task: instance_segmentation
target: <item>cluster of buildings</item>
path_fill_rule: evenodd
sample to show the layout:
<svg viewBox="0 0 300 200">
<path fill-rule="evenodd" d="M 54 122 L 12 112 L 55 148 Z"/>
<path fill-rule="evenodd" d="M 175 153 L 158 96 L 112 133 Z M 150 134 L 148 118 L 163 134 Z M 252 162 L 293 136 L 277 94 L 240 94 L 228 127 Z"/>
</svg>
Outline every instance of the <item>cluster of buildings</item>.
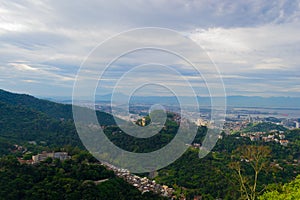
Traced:
<svg viewBox="0 0 300 200">
<path fill-rule="evenodd" d="M 195 123 L 197 126 L 208 126 L 209 125 L 209 121 L 205 119 L 201 118 L 198 118 Z"/>
<path fill-rule="evenodd" d="M 165 185 L 161 185 L 156 183 L 155 180 L 151 180 L 146 177 L 143 177 L 143 178 L 136 175 L 130 173 L 130 171 L 126 169 L 121 169 L 114 166 L 108 163 L 102 162 L 102 165 L 106 166 L 109 169 L 115 172 L 115 173 L 118 177 L 122 178 L 127 182 L 134 186 L 135 187 L 143 193 L 151 191 L 157 194 L 167 197 L 172 198 L 174 191 L 174 189 L 169 187 Z"/>
<path fill-rule="evenodd" d="M 299 119 L 285 119 L 281 121 L 281 124 L 287 127 L 292 129 L 295 128 L 300 128 L 300 126 Z"/>
<path fill-rule="evenodd" d="M 51 153 L 45 152 L 40 153 L 42 154 L 33 155 L 32 158 L 33 163 L 38 163 L 47 159 L 48 158 L 50 158 L 62 160 L 70 159 L 72 157 L 70 156 L 69 156 L 67 152 L 49 152 Z"/>
<path fill-rule="evenodd" d="M 234 130 L 239 131 L 239 129 L 242 129 L 245 124 L 254 123 L 270 122 L 279 125 L 281 125 L 289 129 L 291 129 L 300 128 L 300 118 L 286 118 L 278 117 L 280 118 L 275 117 L 265 116 L 266 117 L 259 116 L 253 117 L 249 115 L 234 115 L 232 114 L 226 117 L 226 119 L 225 128 Z"/>
<path fill-rule="evenodd" d="M 233 122 L 225 122 L 224 125 L 224 132 L 227 134 L 231 134 L 233 132 L 240 131 L 246 128 L 249 123 L 248 121 L 235 121 Z"/>
<path fill-rule="evenodd" d="M 71 158 L 71 156 L 69 156 L 67 152 L 43 152 L 40 154 L 34 155 L 33 154 L 32 159 L 28 160 L 24 160 L 20 158 L 18 158 L 19 162 L 23 164 L 35 164 L 45 160 L 48 158 L 63 160 L 66 160 Z"/>
<path fill-rule="evenodd" d="M 187 146 L 198 149 L 201 147 L 201 144 L 197 143 L 193 143 L 191 144 L 186 144 Z"/>
<path fill-rule="evenodd" d="M 250 140 L 253 141 L 273 142 L 279 143 L 284 146 L 287 146 L 289 142 L 289 141 L 285 139 L 284 131 L 283 131 L 272 130 L 267 133 L 268 132 L 255 132 L 241 133 L 240 136 L 243 137 L 249 137 Z"/>
<path fill-rule="evenodd" d="M 136 176 L 138 175 L 131 174 L 129 170 L 125 169 L 118 168 L 108 163 L 102 163 L 102 166 L 103 165 L 110 170 L 114 171 L 114 172 L 118 177 L 122 178 L 127 182 L 134 186 L 135 187 L 143 193 L 151 191 L 157 194 L 167 197 L 173 197 L 174 189 L 169 187 L 165 185 L 161 185 L 156 183 L 155 180 L 151 180 L 146 177 L 140 178 L 142 177 Z M 45 151 L 40 154 L 34 155 L 33 155 L 31 160 L 24 160 L 20 158 L 18 158 L 19 162 L 25 164 L 35 164 L 44 161 L 48 158 L 63 160 L 71 159 L 71 155 L 70 157 L 67 152 L 45 152 Z M 101 180 L 101 182 L 102 182 L 107 180 Z M 17 148 L 20 146 L 16 147 Z"/>
</svg>

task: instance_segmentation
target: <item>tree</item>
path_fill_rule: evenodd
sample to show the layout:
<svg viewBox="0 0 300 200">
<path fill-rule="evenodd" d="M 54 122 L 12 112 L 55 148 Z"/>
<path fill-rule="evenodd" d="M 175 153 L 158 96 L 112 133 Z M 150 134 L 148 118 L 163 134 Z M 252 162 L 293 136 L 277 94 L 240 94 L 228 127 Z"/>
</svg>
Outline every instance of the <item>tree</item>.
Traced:
<svg viewBox="0 0 300 200">
<path fill-rule="evenodd" d="M 259 197 L 260 200 L 273 200 L 292 199 L 300 199 L 300 175 L 298 175 L 295 180 L 294 180 L 291 182 L 286 184 L 282 187 L 279 189 L 269 191 L 265 192 L 262 196 Z"/>
<path fill-rule="evenodd" d="M 238 180 L 241 199 L 252 200 L 256 199 L 259 192 L 257 191 L 258 179 L 259 174 L 262 170 L 266 170 L 269 165 L 269 158 L 271 154 L 271 151 L 269 147 L 264 146 L 244 145 L 235 150 L 233 158 L 236 160 L 229 164 L 229 167 L 235 171 L 237 180 Z M 247 167 L 251 169 L 252 173 L 247 170 Z"/>
</svg>

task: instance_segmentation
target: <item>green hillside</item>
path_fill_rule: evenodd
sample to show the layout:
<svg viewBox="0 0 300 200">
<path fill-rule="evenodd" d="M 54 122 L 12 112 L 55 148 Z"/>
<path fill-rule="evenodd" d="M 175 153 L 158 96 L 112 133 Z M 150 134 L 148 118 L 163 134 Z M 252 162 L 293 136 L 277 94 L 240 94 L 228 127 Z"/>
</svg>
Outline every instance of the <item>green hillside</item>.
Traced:
<svg viewBox="0 0 300 200">
<path fill-rule="evenodd" d="M 72 115 L 72 106 L 39 99 L 29 95 L 21 94 L 16 94 L 0 90 L 0 155 L 9 153 L 9 150 L 13 144 L 24 144 L 30 141 L 34 141 L 38 144 L 44 143 L 43 144 L 49 147 L 61 147 L 65 145 L 69 145 L 83 147 L 75 128 Z M 98 120 L 101 125 L 110 126 L 115 124 L 114 118 L 110 114 L 97 111 Z M 80 108 L 84 110 L 88 108 Z"/>
<path fill-rule="evenodd" d="M 72 108 L 71 105 L 68 105 L 60 104 L 45 100 L 42 100 L 26 94 L 17 94 L 8 92 L 0 89 L 0 101 L 9 105 L 18 106 L 22 106 L 38 111 L 42 112 L 53 118 L 60 119 L 58 118 L 72 119 L 72 111 L 71 113 Z"/>
<path fill-rule="evenodd" d="M 74 127 L 73 123 L 69 119 L 68 121 L 55 119 L 50 117 L 44 113 L 19 105 L 15 106 L 0 102 L 0 137 L 4 140 L 16 143 L 31 141 L 44 142 L 48 145 L 65 145 L 67 144 L 79 146 L 80 145 L 80 141 Z"/>
<path fill-rule="evenodd" d="M 78 152 L 78 154 L 73 155 L 72 159 L 61 161 L 58 159 L 48 159 L 40 163 L 32 165 L 20 164 L 16 158 L 12 156 L 8 156 L 0 158 L 0 199 L 11 200 L 20 199 L 18 200 L 47 199 L 57 200 L 66 199 L 72 200 L 91 199 L 103 199 L 107 200 L 124 199 L 140 200 L 161 199 L 166 199 L 153 193 L 148 192 L 143 194 L 136 188 L 126 182 L 122 179 L 115 176 L 113 172 L 108 170 L 104 167 L 88 159 L 88 156 L 83 152 Z"/>
<path fill-rule="evenodd" d="M 298 175 L 295 180 L 294 180 L 289 183 L 287 183 L 282 186 L 276 187 L 272 187 L 268 188 L 267 192 L 265 192 L 261 197 L 260 195 L 259 200 L 288 200 L 292 199 L 296 200 L 300 199 L 300 175 Z"/>
<path fill-rule="evenodd" d="M 71 153 L 73 160 L 60 161 L 56 159 L 52 160 L 48 159 L 44 162 L 34 165 L 20 164 L 16 157 L 21 157 L 30 159 L 31 155 L 40 152 L 44 150 L 49 151 L 75 149 L 79 150 L 84 148 L 77 134 L 72 117 L 72 109 L 71 105 L 65 105 L 38 99 L 28 95 L 22 95 L 10 93 L 0 90 L 0 189 L 0 199 L 166 199 L 150 192 L 143 194 L 137 189 L 123 180 L 116 177 L 112 171 L 107 170 L 94 159 L 90 159 L 86 152 L 83 151 L 76 154 Z M 115 122 L 113 118 L 110 114 L 102 112 L 97 112 L 97 116 L 100 124 L 107 126 L 114 126 Z M 22 151 L 15 150 L 14 145 L 22 145 Z M 99 184 L 94 182 L 99 180 L 104 180 Z M 21 152 L 26 149 L 26 154 Z"/>
<path fill-rule="evenodd" d="M 262 123 L 252 124 L 247 127 L 247 128 L 242 131 L 247 132 L 267 132 L 272 130 L 285 131 L 288 129 L 282 126 L 283 125 L 279 125 L 272 123 L 268 122 L 264 122 Z"/>
<path fill-rule="evenodd" d="M 257 146 L 266 147 L 272 151 L 270 157 L 264 158 L 268 170 L 263 171 L 258 175 L 256 196 L 262 194 L 265 188 L 274 185 L 278 187 L 294 179 L 300 172 L 300 129 L 288 130 L 279 125 L 268 123 L 261 123 L 248 126 L 246 130 L 251 132 L 260 131 L 283 130 L 286 139 L 290 141 L 288 145 L 284 146 L 274 142 L 265 143 L 261 141 L 252 142 L 249 138 L 223 134 L 223 138 L 219 140 L 213 150 L 204 158 L 198 159 L 199 148 L 191 147 L 178 160 L 166 167 L 157 171 L 156 181 L 174 188 L 178 197 L 183 194 L 188 199 L 192 199 L 196 196 L 202 195 L 202 199 L 236 199 L 243 198 L 243 194 L 239 189 L 239 181 L 236 176 L 234 166 L 240 166 L 243 177 L 247 184 L 251 185 L 253 181 L 253 170 L 250 164 L 241 157 L 238 153 L 242 146 Z M 12 154 L 16 156 L 23 154 L 19 152 L 15 153 L 10 148 L 15 144 L 19 144 L 33 152 L 38 152 L 44 148 L 51 150 L 59 148 L 66 148 L 67 145 L 84 149 L 77 134 L 72 117 L 68 118 L 73 108 L 69 105 L 65 105 L 42 100 L 26 95 L 19 95 L 1 91 L 0 102 L 0 155 Z M 126 134 L 120 128 L 116 126 L 113 117 L 109 114 L 101 112 L 96 112 L 100 123 L 105 126 L 104 132 L 114 144 L 125 150 L 135 152 L 150 152 L 161 148 L 169 143 L 175 136 L 179 126 L 174 120 L 174 116 L 170 114 L 160 133 L 148 138 L 136 138 Z M 49 183 L 49 186 L 56 190 L 56 186 L 67 185 L 71 182 L 76 183 L 72 191 L 80 196 L 82 181 L 68 175 L 64 176 L 57 171 L 53 172 L 51 166 L 42 165 L 52 172 L 45 180 L 41 179 L 37 182 L 31 181 L 32 185 L 37 184 L 38 189 L 44 189 L 43 184 Z M 21 195 L 31 194 L 31 189 L 24 186 L 22 181 L 18 179 L 20 186 L 13 187 L 17 178 L 9 169 L 3 173 L 4 168 L 0 166 L 1 179 L 9 180 L 5 172 L 9 172 L 12 181 L 8 181 L 11 185 L 7 188 L 5 184 L 0 185 L 5 192 L 12 188 L 22 187 Z M 92 185 L 94 192 L 103 187 L 101 191 L 108 190 L 108 194 L 100 194 L 106 196 L 112 192 L 117 193 L 124 185 L 113 177 L 109 177 L 118 189 L 105 186 L 108 182 L 100 187 Z M 194 143 L 201 143 L 207 131 L 206 127 L 199 127 Z M 27 176 L 20 179 L 30 178 L 32 171 L 41 169 L 23 166 L 14 166 L 18 170 L 29 170 Z M 35 141 L 36 145 L 32 149 L 28 141 Z M 62 166 L 55 166 L 62 171 L 66 169 Z M 4 158 L 2 166 L 9 165 Z M 65 190 L 57 190 L 60 194 L 64 194 Z M 120 194 L 125 200 L 128 194 Z M 283 189 L 277 189 L 278 193 L 284 192 Z M 80 168 L 84 165 L 80 164 L 77 167 Z M 70 166 L 75 168 L 77 164 Z M 68 180 L 60 180 L 61 177 Z M 13 194 L 19 194 L 17 190 Z M 57 177 L 60 182 L 56 182 Z"/>
<path fill-rule="evenodd" d="M 51 118 L 69 120 L 73 120 L 72 105 L 66 104 L 62 104 L 36 98 L 32 96 L 25 94 L 17 94 L 5 91 L 0 89 L 0 102 L 2 102 L 8 105 L 16 107 L 17 106 L 22 106 L 32 110 L 46 114 L 47 116 Z M 101 125 L 111 125 L 115 124 L 115 122 L 113 118 L 110 114 L 103 112 L 101 112 L 97 111 L 98 120 Z"/>
</svg>

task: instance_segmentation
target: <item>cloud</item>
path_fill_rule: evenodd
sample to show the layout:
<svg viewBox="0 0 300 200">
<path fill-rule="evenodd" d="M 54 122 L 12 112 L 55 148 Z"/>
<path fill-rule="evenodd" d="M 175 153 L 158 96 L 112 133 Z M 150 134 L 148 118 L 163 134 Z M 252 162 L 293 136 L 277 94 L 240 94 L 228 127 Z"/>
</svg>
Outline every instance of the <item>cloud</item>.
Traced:
<svg viewBox="0 0 300 200">
<path fill-rule="evenodd" d="M 74 81 L 74 77 L 73 77 L 69 75 L 62 75 L 58 73 L 59 69 L 55 67 L 38 65 L 39 66 L 31 67 L 29 63 L 25 63 L 19 62 L 17 63 L 7 63 L 9 64 L 7 65 L 12 67 L 9 73 L 6 74 L 14 74 L 14 77 L 18 77 L 20 74 L 22 78 L 23 77 L 29 78 L 33 78 L 37 80 L 42 80 L 47 81 L 52 80 L 51 84 L 54 82 L 58 82 L 63 81 L 61 82 L 70 81 Z M 3 69 L 3 67 L 1 71 L 1 67 L 0 70 L 1 72 Z M 34 82 L 32 81 L 26 81 L 29 82 Z M 32 79 L 27 79 L 30 80 L 34 80 Z"/>
<path fill-rule="evenodd" d="M 17 70 L 24 71 L 36 71 L 39 69 L 35 68 L 34 68 L 26 64 L 18 63 L 9 63 L 8 65 L 15 67 Z"/>
<path fill-rule="evenodd" d="M 35 80 L 31 80 L 25 79 L 27 80 L 22 80 L 23 82 L 28 83 L 39 83 L 39 82 Z"/>
<path fill-rule="evenodd" d="M 88 3 L 81 1 L 42 1 L 38 0 L 16 1 L 0 1 L 0 78 L 2 87 L 16 91 L 24 90 L 26 92 L 39 95 L 44 94 L 54 95 L 58 93 L 63 94 L 71 94 L 71 90 L 75 76 L 83 60 L 94 47 L 109 37 L 122 31 L 133 28 L 149 26 L 172 28 L 195 41 L 204 48 L 220 69 L 229 95 L 244 94 L 252 95 L 257 94 L 265 94 L 267 90 L 271 91 L 275 89 L 277 95 L 283 95 L 300 96 L 299 90 L 297 88 L 300 84 L 299 76 L 300 26 L 300 0 L 251 1 L 191 0 L 187 1 L 179 0 L 170 1 L 164 0 L 141 1 L 135 0 L 129 2 L 116 1 L 93 0 Z M 137 54 L 122 59 L 105 78 L 108 88 L 121 75 L 132 66 L 158 58 L 156 54 L 143 56 Z M 174 59 L 170 65 L 193 83 L 197 79 L 193 71 L 183 62 Z M 161 44 L 181 47 L 178 43 L 171 44 L 164 40 L 160 40 Z M 217 77 L 213 74 L 207 74 L 207 79 L 212 82 Z M 106 49 L 109 54 L 120 48 L 117 44 L 111 49 Z M 39 83 L 41 87 L 32 89 L 35 82 Z M 163 61 L 170 58 L 161 56 L 158 60 Z M 134 38 L 128 38 L 128 41 L 139 42 Z M 196 53 L 192 50 L 189 55 L 196 57 Z M 99 58 L 98 62 L 102 63 L 105 58 Z M 170 75 L 170 81 L 177 79 Z M 168 76 L 159 74 L 162 79 Z M 148 75 L 156 75 L 154 71 Z M 94 74 L 89 78 L 97 78 Z M 180 83 L 172 82 L 172 84 L 180 85 Z M 259 82 L 260 86 L 255 85 Z"/>
<path fill-rule="evenodd" d="M 191 33 L 190 37 L 205 49 L 220 69 L 223 76 L 225 85 L 229 94 L 252 94 L 269 95 L 274 91 L 278 96 L 281 92 L 282 95 L 299 96 L 298 89 L 288 89 L 293 88 L 300 83 L 300 80 L 294 76 L 300 76 L 299 67 L 300 59 L 297 55 L 300 50 L 300 37 L 300 27 L 298 22 L 280 24 L 267 24 L 255 27 L 223 28 L 213 28 L 197 30 Z M 263 85 L 260 87 L 256 87 L 257 82 Z"/>
</svg>

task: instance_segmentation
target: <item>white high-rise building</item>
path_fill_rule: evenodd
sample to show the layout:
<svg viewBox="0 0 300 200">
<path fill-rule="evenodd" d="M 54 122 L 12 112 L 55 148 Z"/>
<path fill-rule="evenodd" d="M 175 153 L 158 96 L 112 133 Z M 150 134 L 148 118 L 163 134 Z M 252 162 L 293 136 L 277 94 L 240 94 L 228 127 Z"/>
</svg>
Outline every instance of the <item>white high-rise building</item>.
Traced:
<svg viewBox="0 0 300 200">
<path fill-rule="evenodd" d="M 299 128 L 299 122 L 295 121 L 295 128 Z"/>
</svg>

